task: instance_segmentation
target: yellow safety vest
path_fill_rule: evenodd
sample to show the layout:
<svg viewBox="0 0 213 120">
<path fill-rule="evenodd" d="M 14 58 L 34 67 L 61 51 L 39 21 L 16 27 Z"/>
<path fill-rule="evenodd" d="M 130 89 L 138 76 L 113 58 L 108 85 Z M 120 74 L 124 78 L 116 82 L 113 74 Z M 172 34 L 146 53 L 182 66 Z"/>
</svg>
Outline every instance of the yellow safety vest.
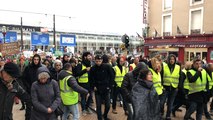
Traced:
<svg viewBox="0 0 213 120">
<path fill-rule="evenodd" d="M 114 66 L 116 67 L 113 67 L 116 74 L 115 75 L 115 81 L 118 87 L 121 87 L 122 82 L 124 77 L 127 72 L 127 70 L 123 65 L 122 68 L 122 74 L 118 66 Z"/>
<path fill-rule="evenodd" d="M 152 72 L 153 76 L 153 81 L 154 87 L 158 95 L 161 95 L 163 92 L 163 87 L 161 81 L 161 74 L 158 72 L 157 74 L 154 70 L 150 68 L 148 69 Z"/>
<path fill-rule="evenodd" d="M 88 83 L 88 73 L 84 73 L 83 75 L 79 77 L 78 82 L 81 83 Z M 82 65 L 82 70 L 86 69 L 86 66 Z"/>
<path fill-rule="evenodd" d="M 207 74 L 205 70 L 203 69 L 201 72 L 202 77 L 202 81 L 200 77 L 198 77 L 198 78 L 195 82 L 191 83 L 189 83 L 190 89 L 189 90 L 189 94 L 196 93 L 197 92 L 206 91 L 207 78 Z M 193 77 L 196 73 L 196 71 L 192 69 L 188 71 L 192 74 Z"/>
<path fill-rule="evenodd" d="M 211 78 L 210 76 L 207 72 L 207 74 L 209 85 L 209 89 L 212 89 L 213 85 L 213 72 L 211 72 Z"/>
<path fill-rule="evenodd" d="M 190 88 L 188 79 L 187 75 L 187 71 L 188 70 L 184 69 L 181 71 L 185 74 L 186 78 L 185 78 L 183 86 L 185 90 L 186 89 L 189 90 Z"/>
<path fill-rule="evenodd" d="M 62 100 L 62 103 L 65 105 L 73 105 L 77 103 L 78 103 L 78 93 L 74 91 L 73 90 L 72 88 L 68 86 L 67 82 L 69 78 L 73 77 L 74 76 L 70 75 L 61 80 L 59 80 L 60 91 L 60 95 Z"/>
<path fill-rule="evenodd" d="M 180 71 L 180 66 L 179 65 L 175 65 L 173 72 L 171 74 L 168 64 L 163 64 L 164 69 L 163 80 L 163 85 L 167 86 L 171 86 L 175 88 L 177 88 L 179 83 Z"/>
</svg>

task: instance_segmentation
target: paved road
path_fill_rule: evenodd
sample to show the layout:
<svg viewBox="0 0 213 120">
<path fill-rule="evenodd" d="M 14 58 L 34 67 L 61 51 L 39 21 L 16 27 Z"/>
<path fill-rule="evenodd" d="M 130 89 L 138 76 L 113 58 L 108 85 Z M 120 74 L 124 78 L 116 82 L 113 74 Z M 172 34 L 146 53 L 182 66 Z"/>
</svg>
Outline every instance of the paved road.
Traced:
<svg viewBox="0 0 213 120">
<path fill-rule="evenodd" d="M 110 109 L 109 115 L 108 115 L 111 120 L 126 120 L 127 117 L 124 114 L 122 107 L 117 107 L 118 113 L 119 114 L 112 114 L 112 113 Z M 22 107 L 21 106 L 19 103 L 18 105 L 14 105 L 13 114 L 13 116 L 14 120 L 24 120 L 24 113 L 26 112 L 18 110 Z M 93 114 L 89 114 L 85 116 L 82 116 L 81 114 L 80 119 L 81 120 L 97 120 L 97 117 L 95 113 L 91 113 Z M 172 120 L 183 120 L 183 117 L 185 113 L 185 108 L 183 108 L 181 107 L 182 112 L 176 112 L 176 117 L 174 117 L 176 118 L 172 117 Z M 195 114 L 193 114 L 192 117 L 195 118 Z M 205 120 L 205 118 L 203 115 L 203 120 Z"/>
</svg>

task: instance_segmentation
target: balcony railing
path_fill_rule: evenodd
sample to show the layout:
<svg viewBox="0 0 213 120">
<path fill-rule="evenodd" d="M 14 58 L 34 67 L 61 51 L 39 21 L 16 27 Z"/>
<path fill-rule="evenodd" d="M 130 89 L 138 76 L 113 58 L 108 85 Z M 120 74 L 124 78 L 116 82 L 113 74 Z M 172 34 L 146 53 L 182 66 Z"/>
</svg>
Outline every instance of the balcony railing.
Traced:
<svg viewBox="0 0 213 120">
<path fill-rule="evenodd" d="M 170 32 L 163 32 L 163 36 L 170 36 Z"/>
<path fill-rule="evenodd" d="M 199 29 L 191 29 L 191 35 L 200 34 L 201 30 Z"/>
</svg>

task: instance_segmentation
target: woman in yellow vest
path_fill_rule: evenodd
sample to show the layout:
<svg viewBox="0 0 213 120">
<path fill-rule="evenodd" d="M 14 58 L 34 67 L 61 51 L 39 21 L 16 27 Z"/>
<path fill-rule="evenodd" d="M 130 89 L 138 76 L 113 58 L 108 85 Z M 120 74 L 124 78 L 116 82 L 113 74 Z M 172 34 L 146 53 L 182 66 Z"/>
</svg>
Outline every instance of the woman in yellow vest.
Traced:
<svg viewBox="0 0 213 120">
<path fill-rule="evenodd" d="M 113 107 L 112 113 L 117 114 L 116 107 L 117 96 L 120 94 L 122 97 L 123 99 L 124 97 L 124 95 L 122 93 L 121 85 L 124 77 L 127 72 L 127 68 L 125 67 L 124 66 L 124 62 L 125 64 L 124 58 L 120 58 L 120 56 L 117 60 L 117 64 L 114 68 L 113 66 L 115 73 L 115 85 L 113 89 L 113 98 L 112 109 Z M 123 101 L 123 107 L 126 115 L 127 113 L 128 115 L 127 110 L 126 104 L 124 98 Z"/>
<path fill-rule="evenodd" d="M 153 85 L 159 97 L 160 103 L 160 107 L 161 109 L 163 105 L 162 105 L 161 101 L 163 93 L 163 89 L 164 89 L 162 84 L 160 70 L 161 72 L 161 63 L 159 59 L 155 57 L 153 57 L 148 63 L 149 70 L 152 72 L 153 76 Z"/>
</svg>

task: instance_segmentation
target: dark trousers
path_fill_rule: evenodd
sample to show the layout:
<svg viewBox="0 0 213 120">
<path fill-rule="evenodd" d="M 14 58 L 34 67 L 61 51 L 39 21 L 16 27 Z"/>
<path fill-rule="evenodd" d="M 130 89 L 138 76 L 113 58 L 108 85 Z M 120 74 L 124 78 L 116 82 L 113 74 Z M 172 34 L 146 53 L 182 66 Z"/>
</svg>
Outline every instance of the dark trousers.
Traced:
<svg viewBox="0 0 213 120">
<path fill-rule="evenodd" d="M 164 91 L 164 93 L 161 98 L 161 107 L 162 105 L 161 110 L 163 113 L 164 109 L 164 105 L 166 101 L 167 98 L 167 110 L 166 117 L 170 117 L 171 115 L 172 110 L 174 101 L 177 94 L 177 90 L 174 88 L 172 88 L 169 90 Z"/>
<path fill-rule="evenodd" d="M 113 101 L 112 108 L 115 109 L 116 109 L 116 104 L 118 95 L 120 94 L 122 97 L 123 98 L 124 98 L 124 96 L 121 88 L 119 87 L 114 87 L 113 96 Z M 122 98 L 123 102 L 123 108 L 125 112 L 127 109 L 125 100 L 123 99 Z"/>
<path fill-rule="evenodd" d="M 88 98 L 89 99 L 86 99 L 86 95 L 84 94 L 79 95 L 81 96 L 81 105 L 82 111 L 85 110 L 87 110 L 90 105 L 92 101 L 92 92 L 89 92 L 90 94 Z"/>
<path fill-rule="evenodd" d="M 205 105 L 202 103 L 197 102 L 193 101 L 190 101 L 190 105 L 188 110 L 187 110 L 185 115 L 184 118 L 185 119 L 190 119 L 188 118 L 192 115 L 190 114 L 194 114 L 192 113 L 195 112 L 195 109 L 197 113 L 196 114 L 196 120 L 202 120 L 203 106 Z"/>
<path fill-rule="evenodd" d="M 89 83 L 79 83 L 80 86 L 88 90 L 90 95 L 87 100 L 86 97 L 88 95 L 82 94 L 80 94 L 81 100 L 81 105 L 82 111 L 88 109 L 88 108 L 91 104 L 92 100 L 92 92 L 91 92 Z"/>
<path fill-rule="evenodd" d="M 105 104 L 105 108 L 103 116 L 105 120 L 107 117 L 107 115 L 109 111 L 110 107 L 110 92 L 105 92 L 100 94 L 100 93 L 96 91 L 95 94 L 96 103 L 97 111 L 96 109 L 97 113 L 98 120 L 102 120 L 102 115 L 101 108 L 102 102 L 103 100 Z"/>
</svg>

